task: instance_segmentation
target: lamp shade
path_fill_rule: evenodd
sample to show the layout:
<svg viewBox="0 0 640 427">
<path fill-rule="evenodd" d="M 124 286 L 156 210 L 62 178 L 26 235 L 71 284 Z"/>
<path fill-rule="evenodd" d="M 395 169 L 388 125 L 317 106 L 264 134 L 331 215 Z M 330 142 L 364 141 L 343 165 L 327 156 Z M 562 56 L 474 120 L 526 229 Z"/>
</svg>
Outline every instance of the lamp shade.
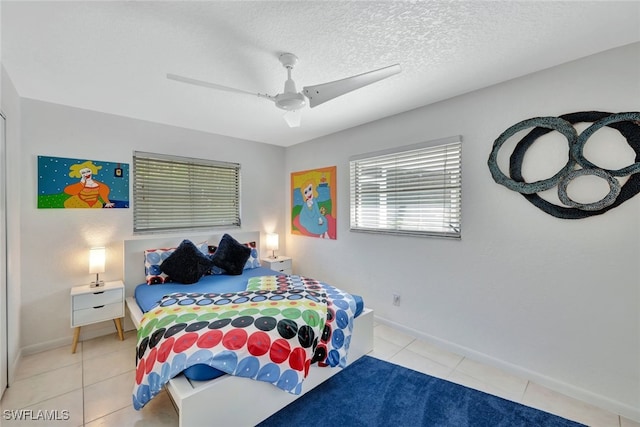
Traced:
<svg viewBox="0 0 640 427">
<path fill-rule="evenodd" d="M 103 247 L 90 248 L 89 267 L 89 274 L 95 274 L 105 272 L 105 248 Z"/>
<path fill-rule="evenodd" d="M 272 233 L 266 235 L 266 245 L 268 250 L 278 250 L 279 243 L 279 239 L 278 234 Z"/>
<path fill-rule="evenodd" d="M 301 110 L 297 109 L 299 110 L 291 110 L 286 112 L 283 117 L 289 126 L 289 127 L 293 128 L 300 127 L 301 121 Z"/>
</svg>

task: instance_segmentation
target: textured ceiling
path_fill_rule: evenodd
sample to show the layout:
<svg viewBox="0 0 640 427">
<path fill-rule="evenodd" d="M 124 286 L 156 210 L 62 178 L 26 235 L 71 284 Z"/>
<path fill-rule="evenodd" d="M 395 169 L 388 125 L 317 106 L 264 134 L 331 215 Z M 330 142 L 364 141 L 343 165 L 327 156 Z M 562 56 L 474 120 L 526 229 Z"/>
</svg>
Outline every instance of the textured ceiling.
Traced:
<svg viewBox="0 0 640 427">
<path fill-rule="evenodd" d="M 497 1 L 412 2 L 386 1 L 280 1 L 178 2 L 156 1 L 16 2 L 2 1 L 2 61 L 20 96 L 257 141 L 287 146 L 405 111 L 598 52 L 640 40 L 640 1 L 609 2 Z M 283 52 L 293 52 L 301 59 L 292 74 L 298 88 L 334 80 L 400 62 L 404 72 L 311 109 L 304 109 L 301 128 L 289 128 L 282 118 L 283 112 L 266 100 L 246 95 L 216 91 L 168 80 L 165 73 L 173 73 L 250 91 L 273 94 L 282 92 L 286 71 L 276 59 Z"/>
</svg>

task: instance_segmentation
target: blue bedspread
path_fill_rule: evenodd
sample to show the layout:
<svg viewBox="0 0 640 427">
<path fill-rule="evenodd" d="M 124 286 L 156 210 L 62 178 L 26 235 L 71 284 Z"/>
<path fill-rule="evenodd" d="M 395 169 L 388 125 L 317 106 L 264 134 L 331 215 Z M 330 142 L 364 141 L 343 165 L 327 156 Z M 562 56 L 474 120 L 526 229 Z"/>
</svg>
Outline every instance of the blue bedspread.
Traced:
<svg viewBox="0 0 640 427">
<path fill-rule="evenodd" d="M 172 293 L 183 292 L 205 293 L 206 292 L 237 292 L 245 290 L 249 278 L 255 277 L 281 274 L 281 273 L 262 267 L 250 269 L 245 269 L 242 275 L 211 275 L 205 276 L 196 283 L 187 285 L 179 283 L 173 283 L 153 285 L 149 285 L 145 283 L 138 285 L 135 290 L 135 298 L 142 311 L 145 313 L 157 304 L 164 296 Z M 361 313 L 364 307 L 363 298 L 357 295 L 353 295 L 356 301 L 356 309 L 355 318 Z"/>
<path fill-rule="evenodd" d="M 204 276 L 196 283 L 187 285 L 179 283 L 172 283 L 153 285 L 148 285 L 144 283 L 136 287 L 135 292 L 135 298 L 142 311 L 146 313 L 162 299 L 162 297 L 168 294 L 180 292 L 191 292 L 198 293 L 215 292 L 219 293 L 228 292 L 237 292 L 245 290 L 248 278 L 268 275 L 281 274 L 272 270 L 262 267 L 244 270 L 242 275 L 210 275 Z"/>
</svg>

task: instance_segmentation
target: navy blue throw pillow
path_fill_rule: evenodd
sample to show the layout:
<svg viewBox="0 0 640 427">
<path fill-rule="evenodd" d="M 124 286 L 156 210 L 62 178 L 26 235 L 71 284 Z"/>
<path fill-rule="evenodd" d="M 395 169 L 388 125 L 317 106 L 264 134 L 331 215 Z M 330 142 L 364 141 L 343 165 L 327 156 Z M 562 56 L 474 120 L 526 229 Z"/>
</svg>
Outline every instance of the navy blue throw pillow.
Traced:
<svg viewBox="0 0 640 427">
<path fill-rule="evenodd" d="M 161 271 L 169 276 L 172 281 L 187 284 L 197 283 L 200 279 L 213 265 L 211 259 L 204 254 L 189 240 L 183 240 L 181 244 L 176 249 L 160 266 Z"/>
<path fill-rule="evenodd" d="M 251 249 L 248 247 L 238 242 L 228 234 L 224 234 L 215 252 L 211 257 L 213 264 L 218 267 L 223 269 L 228 275 L 238 275 L 242 274 L 245 265 L 251 253 Z"/>
</svg>

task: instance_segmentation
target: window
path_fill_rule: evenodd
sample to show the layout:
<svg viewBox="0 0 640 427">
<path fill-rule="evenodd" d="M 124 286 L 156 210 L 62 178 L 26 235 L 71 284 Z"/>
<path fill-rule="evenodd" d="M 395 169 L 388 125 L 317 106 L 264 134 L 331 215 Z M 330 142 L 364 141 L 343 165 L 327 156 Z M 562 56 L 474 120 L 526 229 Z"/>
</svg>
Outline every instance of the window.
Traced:
<svg viewBox="0 0 640 427">
<path fill-rule="evenodd" d="M 456 238 L 461 238 L 461 136 L 449 138 L 352 157 L 350 161 L 350 226 L 352 231 L 356 231 Z"/>
<path fill-rule="evenodd" d="M 240 164 L 138 152 L 134 152 L 134 183 L 133 187 L 134 209 L 134 232 L 159 231 L 206 228 L 221 226 L 240 226 L 239 189 Z"/>
</svg>

